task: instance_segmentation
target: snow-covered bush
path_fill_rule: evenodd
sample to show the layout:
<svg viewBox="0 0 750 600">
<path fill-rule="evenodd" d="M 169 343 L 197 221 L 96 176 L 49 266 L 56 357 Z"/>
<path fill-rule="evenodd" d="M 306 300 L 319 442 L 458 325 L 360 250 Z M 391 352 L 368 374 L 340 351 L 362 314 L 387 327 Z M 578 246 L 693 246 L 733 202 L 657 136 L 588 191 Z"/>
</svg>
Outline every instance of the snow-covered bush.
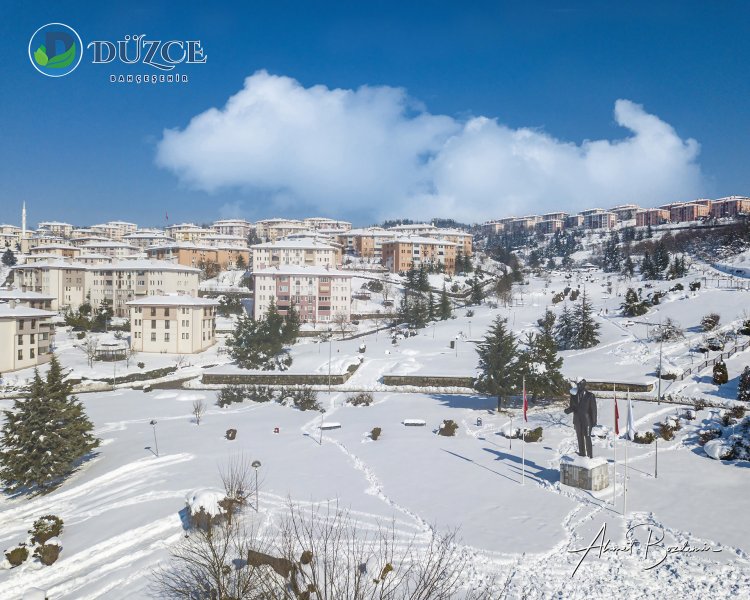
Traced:
<svg viewBox="0 0 750 600">
<path fill-rule="evenodd" d="M 716 313 L 709 313 L 702 318 L 700 323 L 703 331 L 711 331 L 717 327 L 720 321 L 720 315 Z"/>
<path fill-rule="evenodd" d="M 58 558 L 61 551 L 61 547 L 59 543 L 55 538 L 51 538 L 47 543 L 40 545 L 35 548 L 33 556 L 39 560 L 44 565 L 48 566 L 53 564 Z"/>
<path fill-rule="evenodd" d="M 372 393 L 368 392 L 360 392 L 347 398 L 346 402 L 353 406 L 370 406 L 373 401 L 373 397 Z"/>
<path fill-rule="evenodd" d="M 449 419 L 442 422 L 441 426 L 438 430 L 438 435 L 449 437 L 455 436 L 455 433 L 458 429 L 458 425 L 454 421 Z"/>
<path fill-rule="evenodd" d="M 674 439 L 674 429 L 670 423 L 664 423 L 659 424 L 659 431 L 660 435 L 664 440 L 668 441 Z"/>
<path fill-rule="evenodd" d="M 291 400 L 291 401 L 295 407 L 302 411 L 311 410 L 320 410 L 320 406 L 317 401 L 317 393 L 311 386 L 304 386 L 300 388 L 287 391 L 285 392 L 283 400 Z"/>
<path fill-rule="evenodd" d="M 526 431 L 525 436 L 523 439 L 527 442 L 537 442 L 542 439 L 543 427 L 537 427 Z"/>
<path fill-rule="evenodd" d="M 27 560 L 29 553 L 28 549 L 25 544 L 22 543 L 14 547 L 10 548 L 5 551 L 5 556 L 8 561 L 13 568 L 20 565 Z"/>
<path fill-rule="evenodd" d="M 653 442 L 656 438 L 656 437 L 653 431 L 648 431 L 642 434 L 636 432 L 633 439 L 634 443 L 645 444 L 649 444 Z"/>
<path fill-rule="evenodd" d="M 381 435 L 382 431 L 380 427 L 377 427 L 373 428 L 370 434 L 371 440 L 376 441 L 379 437 Z"/>
<path fill-rule="evenodd" d="M 718 460 L 733 460 L 735 453 L 734 446 L 726 440 L 722 439 L 715 439 L 707 442 L 704 446 L 704 450 L 709 457 Z"/>
<path fill-rule="evenodd" d="M 63 530 L 63 520 L 54 515 L 46 515 L 39 518 L 32 524 L 32 529 L 27 532 L 31 534 L 31 542 L 35 544 L 44 544 L 51 538 L 60 536 Z"/>
<path fill-rule="evenodd" d="M 711 428 L 713 429 L 700 430 L 698 433 L 698 441 L 700 445 L 704 445 L 711 441 L 721 437 L 722 433 L 720 429 Z"/>
<path fill-rule="evenodd" d="M 723 361 L 719 361 L 714 365 L 713 370 L 713 384 L 718 385 L 726 384 L 728 381 L 728 371 L 726 365 Z"/>
<path fill-rule="evenodd" d="M 226 515 L 225 508 L 222 506 L 226 500 L 226 492 L 215 488 L 201 488 L 189 492 L 186 496 L 186 506 L 188 510 L 188 517 L 191 526 L 202 529 L 207 530 L 222 520 Z"/>
</svg>

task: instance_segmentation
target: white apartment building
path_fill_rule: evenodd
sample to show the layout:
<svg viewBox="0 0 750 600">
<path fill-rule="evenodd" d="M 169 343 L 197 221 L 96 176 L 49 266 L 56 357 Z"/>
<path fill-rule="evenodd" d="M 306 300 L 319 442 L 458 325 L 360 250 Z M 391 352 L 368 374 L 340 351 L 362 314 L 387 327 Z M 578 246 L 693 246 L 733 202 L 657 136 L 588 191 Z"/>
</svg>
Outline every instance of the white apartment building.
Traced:
<svg viewBox="0 0 750 600">
<path fill-rule="evenodd" d="M 167 236 L 178 242 L 184 241 L 193 242 L 201 242 L 205 236 L 212 235 L 217 233 L 212 229 L 203 228 L 192 223 L 183 223 L 166 227 L 165 230 Z"/>
<path fill-rule="evenodd" d="M 303 219 L 304 225 L 310 229 L 323 231 L 327 230 L 348 231 L 352 229 L 352 223 L 350 222 L 321 217 L 312 217 Z"/>
<path fill-rule="evenodd" d="M 52 309 L 52 304 L 54 297 L 50 295 L 45 295 L 34 292 L 26 292 L 16 289 L 0 289 L 0 303 L 7 303 L 11 304 L 15 303 L 16 306 L 20 306 L 48 311 Z"/>
<path fill-rule="evenodd" d="M 218 301 L 211 299 L 194 297 L 178 294 L 145 297 L 127 303 L 131 326 L 131 348 L 143 352 L 182 354 L 193 354 L 207 349 L 216 342 L 215 333 L 216 329 L 215 320 Z"/>
<path fill-rule="evenodd" d="M 13 301 L 6 303 L 0 303 L 0 373 L 33 367 L 46 362 L 51 358 L 50 348 L 54 339 L 54 327 L 51 322 L 54 312 L 18 305 Z"/>
<path fill-rule="evenodd" d="M 48 261 L 16 266 L 12 269 L 15 285 L 23 291 L 31 291 L 53 296 L 52 310 L 76 309 L 88 299 L 94 307 L 106 304 L 111 306 L 116 317 L 126 317 L 128 313 L 127 302 L 147 296 L 161 295 L 167 293 L 180 293 L 197 296 L 199 280 L 199 269 L 168 262 L 139 259 L 118 261 L 105 264 L 85 264 L 78 262 Z"/>
<path fill-rule="evenodd" d="M 279 267 L 260 270 L 254 273 L 254 317 L 260 320 L 267 312 L 273 300 L 280 313 L 284 316 L 292 303 L 298 312 L 302 322 L 331 322 L 337 314 L 344 314 L 348 322 L 351 316 L 351 281 L 352 277 L 350 273 L 319 266 L 310 266 L 284 265 Z"/>
<path fill-rule="evenodd" d="M 102 254 L 110 257 L 114 259 L 119 259 L 139 253 L 141 249 L 136 246 L 123 242 L 117 241 L 102 241 L 98 242 L 89 242 L 79 246 L 82 251 L 89 254 Z"/>
<path fill-rule="evenodd" d="M 90 226 L 90 230 L 94 232 L 95 235 L 101 236 L 113 240 L 120 240 L 126 234 L 135 232 L 137 229 L 137 224 L 121 221 L 111 221 L 109 222 Z"/>
<path fill-rule="evenodd" d="M 310 238 L 294 238 L 259 244 L 251 246 L 253 271 L 258 271 L 263 269 L 285 265 L 306 266 L 327 266 L 332 268 L 341 263 L 341 252 L 339 248 Z"/>
<path fill-rule="evenodd" d="M 13 225 L 5 224 L 0 224 L 0 250 L 4 251 L 4 248 L 9 247 L 15 251 L 16 245 L 20 242 L 21 236 L 21 228 Z"/>
<path fill-rule="evenodd" d="M 70 238 L 74 228 L 72 224 L 53 221 L 48 222 L 42 222 L 38 223 L 38 230 L 49 233 L 54 236 L 58 236 L 64 238 Z"/>
<path fill-rule="evenodd" d="M 217 233 L 221 235 L 237 236 L 247 240 L 248 236 L 253 232 L 255 228 L 253 224 L 243 219 L 225 219 L 223 220 L 215 221 L 212 226 L 212 229 Z"/>
<path fill-rule="evenodd" d="M 124 235 L 122 241 L 125 243 L 143 250 L 151 246 L 158 245 L 163 245 L 172 242 L 173 240 L 164 234 L 164 232 L 156 230 L 140 230 L 135 232 Z"/>
<path fill-rule="evenodd" d="M 299 220 L 275 218 L 258 221 L 255 226 L 257 236 L 264 241 L 274 241 L 291 234 L 306 230 L 307 226 Z"/>
</svg>

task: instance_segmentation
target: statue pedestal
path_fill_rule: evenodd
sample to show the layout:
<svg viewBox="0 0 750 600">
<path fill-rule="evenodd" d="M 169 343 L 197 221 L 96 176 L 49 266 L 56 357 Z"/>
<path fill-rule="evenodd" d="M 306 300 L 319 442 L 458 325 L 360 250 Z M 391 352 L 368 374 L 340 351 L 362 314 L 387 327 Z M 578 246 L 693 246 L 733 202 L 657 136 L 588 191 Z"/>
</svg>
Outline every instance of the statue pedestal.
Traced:
<svg viewBox="0 0 750 600">
<path fill-rule="evenodd" d="M 577 455 L 564 455 L 560 461 L 560 482 L 565 485 L 592 491 L 598 491 L 609 487 L 609 473 L 607 460 L 603 458 L 595 458 L 581 457 Z"/>
</svg>

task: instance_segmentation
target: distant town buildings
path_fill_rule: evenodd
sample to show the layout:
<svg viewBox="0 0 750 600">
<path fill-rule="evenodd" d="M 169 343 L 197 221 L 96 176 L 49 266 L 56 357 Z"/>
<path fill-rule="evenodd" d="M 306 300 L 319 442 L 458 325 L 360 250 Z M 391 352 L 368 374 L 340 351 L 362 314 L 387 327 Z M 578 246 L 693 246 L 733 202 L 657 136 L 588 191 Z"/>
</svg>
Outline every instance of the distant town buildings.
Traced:
<svg viewBox="0 0 750 600">
<path fill-rule="evenodd" d="M 7 302 L 0 303 L 0 373 L 38 366 L 48 361 L 51 357 L 50 348 L 54 338 L 54 327 L 51 320 L 56 314 L 51 311 L 28 307 L 11 299 Z"/>
<path fill-rule="evenodd" d="M 396 273 L 408 271 L 412 266 L 417 267 L 423 264 L 441 268 L 447 273 L 452 275 L 455 271 L 457 244 L 443 239 L 414 235 L 399 237 L 386 241 L 382 244 L 382 263 L 392 272 Z"/>
<path fill-rule="evenodd" d="M 252 268 L 253 272 L 272 267 L 278 267 L 286 265 L 303 266 L 319 266 L 332 268 L 341 264 L 341 252 L 339 248 L 312 238 L 293 238 L 258 244 L 251 247 L 252 253 Z"/>
</svg>

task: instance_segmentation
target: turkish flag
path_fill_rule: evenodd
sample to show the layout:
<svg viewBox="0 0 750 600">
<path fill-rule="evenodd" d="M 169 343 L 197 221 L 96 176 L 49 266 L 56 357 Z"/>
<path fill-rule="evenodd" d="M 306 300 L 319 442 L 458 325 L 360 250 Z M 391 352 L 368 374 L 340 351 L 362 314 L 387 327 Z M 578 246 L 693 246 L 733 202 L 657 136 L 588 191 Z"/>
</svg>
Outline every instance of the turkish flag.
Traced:
<svg viewBox="0 0 750 600">
<path fill-rule="evenodd" d="M 525 385 L 525 381 L 524 379 L 523 390 L 523 411 L 524 421 L 528 421 L 527 417 L 528 405 L 526 390 Z"/>
<path fill-rule="evenodd" d="M 614 402 L 614 411 L 615 427 L 615 431 L 616 435 L 619 435 L 619 412 L 618 408 L 617 399 L 615 395 Z"/>
</svg>

